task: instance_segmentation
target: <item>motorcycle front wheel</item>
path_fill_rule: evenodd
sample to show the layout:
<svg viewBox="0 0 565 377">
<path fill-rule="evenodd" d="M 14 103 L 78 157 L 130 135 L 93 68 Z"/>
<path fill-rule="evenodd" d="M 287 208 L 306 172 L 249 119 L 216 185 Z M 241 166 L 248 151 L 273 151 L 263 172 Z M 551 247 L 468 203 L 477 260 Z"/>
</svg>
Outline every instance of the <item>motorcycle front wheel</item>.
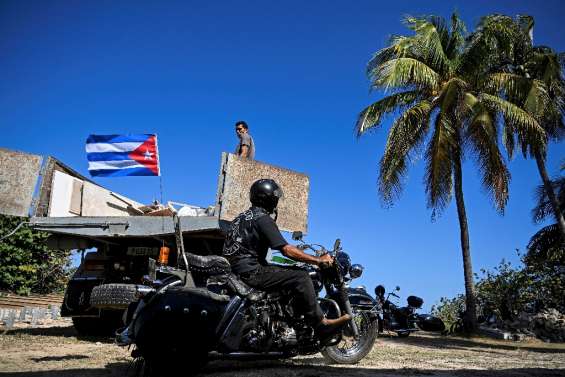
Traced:
<svg viewBox="0 0 565 377">
<path fill-rule="evenodd" d="M 372 321 L 368 313 L 364 312 L 359 312 L 354 314 L 354 319 L 359 330 L 359 339 L 354 338 L 351 330 L 348 326 L 344 331 L 341 341 L 336 345 L 325 347 L 321 352 L 327 362 L 341 364 L 355 364 L 361 360 L 371 351 L 378 334 L 378 321 L 375 317 Z"/>
</svg>

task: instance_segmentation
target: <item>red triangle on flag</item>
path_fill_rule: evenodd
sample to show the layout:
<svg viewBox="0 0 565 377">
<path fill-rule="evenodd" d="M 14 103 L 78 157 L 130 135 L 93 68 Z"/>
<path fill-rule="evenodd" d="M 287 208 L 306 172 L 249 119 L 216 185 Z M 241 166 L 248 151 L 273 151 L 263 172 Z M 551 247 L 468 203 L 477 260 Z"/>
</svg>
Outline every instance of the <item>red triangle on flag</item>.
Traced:
<svg viewBox="0 0 565 377">
<path fill-rule="evenodd" d="M 157 149 L 156 142 L 156 135 L 151 135 L 147 140 L 136 149 L 130 152 L 129 156 L 134 160 L 143 165 L 153 172 L 155 175 L 159 175 L 159 169 Z"/>
</svg>

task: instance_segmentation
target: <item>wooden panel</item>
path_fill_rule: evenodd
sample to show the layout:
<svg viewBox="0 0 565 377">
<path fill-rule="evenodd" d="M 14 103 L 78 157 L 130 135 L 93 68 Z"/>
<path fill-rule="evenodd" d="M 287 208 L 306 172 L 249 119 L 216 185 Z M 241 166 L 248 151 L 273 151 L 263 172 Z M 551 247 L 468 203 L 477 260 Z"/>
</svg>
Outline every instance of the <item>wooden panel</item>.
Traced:
<svg viewBox="0 0 565 377">
<path fill-rule="evenodd" d="M 308 203 L 309 187 L 309 176 L 261 162 L 242 159 L 232 154 L 223 153 L 222 158 L 222 166 L 219 179 L 217 199 L 220 219 L 231 221 L 240 213 L 250 207 L 249 190 L 253 182 L 262 178 L 274 179 L 283 189 L 284 195 L 278 206 L 279 214 L 277 222 L 280 229 L 286 231 L 298 231 L 307 232 Z"/>
<path fill-rule="evenodd" d="M 31 208 L 33 195 L 40 171 L 42 158 L 41 156 L 24 153 L 0 148 L 0 214 L 19 216 L 28 216 L 29 212 Z"/>
<path fill-rule="evenodd" d="M 69 212 L 70 212 L 76 215 L 81 215 L 82 200 L 82 196 L 83 182 L 75 179 L 73 182 L 71 196 L 70 207 Z"/>
<path fill-rule="evenodd" d="M 36 294 L 28 296 L 19 296 L 14 294 L 8 293 L 0 292 L 0 307 L 11 308 L 36 307 L 48 307 L 52 305 L 61 305 L 63 300 L 63 295 L 52 294 L 48 295 L 38 295 Z"/>
<path fill-rule="evenodd" d="M 85 181 L 83 186 L 82 205 L 82 216 L 129 216 L 128 205 L 139 208 L 142 204 L 126 197 L 112 192 L 100 186 Z"/>
<path fill-rule="evenodd" d="M 52 176 L 51 195 L 49 203 L 50 203 L 49 210 L 49 216 L 56 217 L 62 217 L 75 216 L 77 214 L 70 211 L 73 188 L 75 178 L 68 174 L 55 170 Z"/>
</svg>

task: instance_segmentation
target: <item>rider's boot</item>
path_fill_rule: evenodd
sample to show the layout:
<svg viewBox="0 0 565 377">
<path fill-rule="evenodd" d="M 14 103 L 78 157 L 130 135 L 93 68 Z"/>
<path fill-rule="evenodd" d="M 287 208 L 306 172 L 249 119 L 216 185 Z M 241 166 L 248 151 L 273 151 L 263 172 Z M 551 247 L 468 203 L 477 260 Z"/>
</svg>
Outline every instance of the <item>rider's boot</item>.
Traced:
<svg viewBox="0 0 565 377">
<path fill-rule="evenodd" d="M 334 334 L 339 330 L 346 324 L 351 320 L 351 316 L 349 314 L 345 314 L 340 317 L 333 319 L 324 318 L 318 325 L 315 330 L 316 334 L 319 338 L 325 338 Z"/>
</svg>

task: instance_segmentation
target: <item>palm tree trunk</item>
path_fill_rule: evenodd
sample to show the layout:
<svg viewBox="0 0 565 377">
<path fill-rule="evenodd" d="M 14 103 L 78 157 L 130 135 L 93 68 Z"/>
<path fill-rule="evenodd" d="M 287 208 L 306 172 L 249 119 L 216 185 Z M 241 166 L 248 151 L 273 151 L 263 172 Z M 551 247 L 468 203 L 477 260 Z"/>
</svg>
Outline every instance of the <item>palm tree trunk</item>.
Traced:
<svg viewBox="0 0 565 377">
<path fill-rule="evenodd" d="M 472 331 L 477 328 L 476 301 L 473 277 L 473 273 L 471 260 L 468 225 L 464 201 L 462 183 L 462 170 L 461 157 L 459 154 L 455 159 L 454 167 L 455 189 L 455 193 L 457 209 L 459 219 L 460 231 L 461 245 L 463 261 L 465 287 L 466 301 L 466 311 L 465 326 L 467 330 Z"/>
<path fill-rule="evenodd" d="M 551 203 L 561 236 L 562 241 L 565 242 L 565 222 L 563 214 L 560 209 L 560 206 L 556 196 L 553 190 L 552 184 L 547 172 L 544 159 L 540 153 L 536 151 L 535 157 L 538 169 L 544 185 L 546 192 Z"/>
</svg>

